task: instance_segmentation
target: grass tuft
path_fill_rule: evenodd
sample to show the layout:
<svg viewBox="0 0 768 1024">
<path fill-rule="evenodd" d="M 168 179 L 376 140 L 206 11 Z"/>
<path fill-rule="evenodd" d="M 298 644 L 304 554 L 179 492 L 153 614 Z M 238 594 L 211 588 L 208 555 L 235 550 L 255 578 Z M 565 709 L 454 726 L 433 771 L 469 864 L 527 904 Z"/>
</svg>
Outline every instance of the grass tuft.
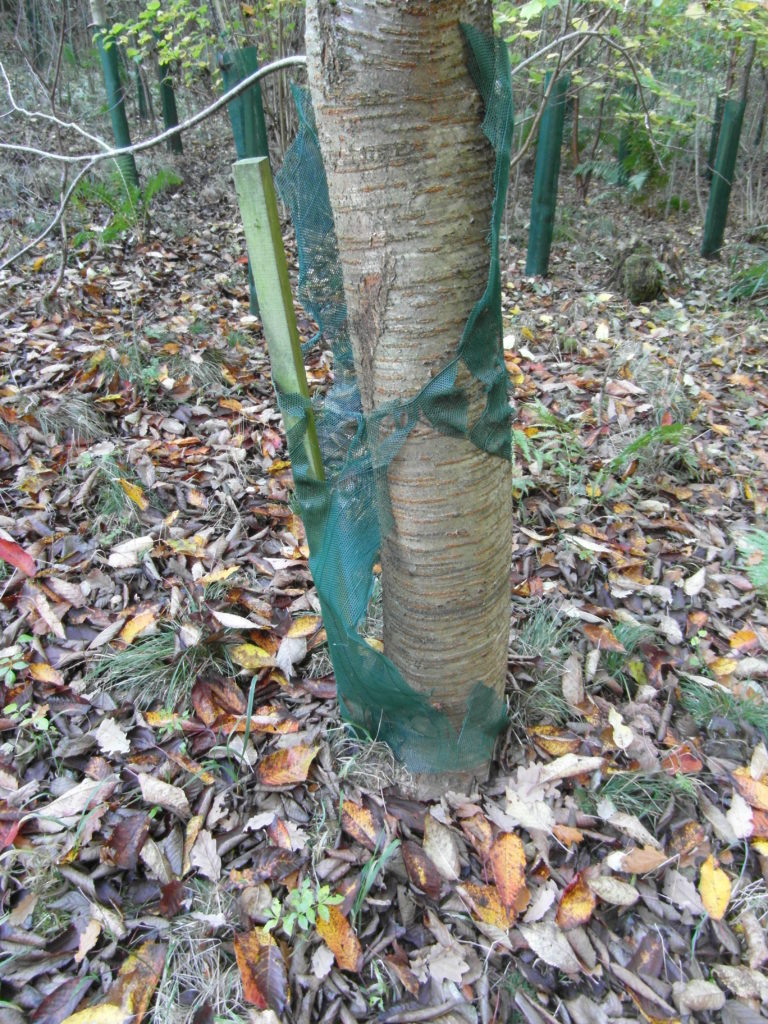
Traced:
<svg viewBox="0 0 768 1024">
<path fill-rule="evenodd" d="M 680 684 L 681 705 L 692 717 L 698 726 L 707 728 L 714 717 L 723 718 L 736 724 L 745 723 L 760 733 L 768 741 L 768 703 L 757 694 L 753 697 L 739 697 L 716 687 L 706 687 L 689 679 L 683 679 Z"/>
</svg>

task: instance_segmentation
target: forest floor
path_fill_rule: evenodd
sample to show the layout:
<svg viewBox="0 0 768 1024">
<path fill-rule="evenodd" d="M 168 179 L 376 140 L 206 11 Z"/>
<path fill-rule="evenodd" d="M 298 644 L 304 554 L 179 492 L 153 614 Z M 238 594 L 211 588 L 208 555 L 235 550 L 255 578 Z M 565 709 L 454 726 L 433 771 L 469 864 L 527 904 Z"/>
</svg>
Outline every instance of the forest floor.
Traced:
<svg viewBox="0 0 768 1024">
<path fill-rule="evenodd" d="M 0 555 L 6 560 L 0 595 L 0 1018 L 4 1024 L 72 1024 L 355 1021 L 603 1024 L 625 1020 L 755 1022 L 768 1019 L 768 702 L 768 538 L 762 533 L 768 501 L 768 325 L 756 307 L 728 303 L 729 260 L 702 262 L 694 216 L 659 222 L 615 193 L 565 208 L 547 281 L 524 278 L 524 250 L 508 256 L 505 280 L 505 356 L 515 391 L 515 535 L 508 730 L 499 743 L 491 780 L 471 794 L 422 803 L 402 795 L 403 772 L 381 746 L 355 743 L 341 724 L 301 523 L 290 504 L 291 476 L 259 322 L 247 315 L 242 234 L 227 194 L 188 174 L 184 189 L 158 197 L 151 235 L 74 248 L 58 299 L 44 308 L 40 297 L 56 272 L 55 238 L 5 275 L 0 346 Z M 618 240 L 649 235 L 668 272 L 666 295 L 647 306 L 633 307 L 608 283 Z M 317 347 L 307 362 L 311 388 L 325 388 L 333 368 Z M 314 326 L 298 312 L 304 338 Z"/>
</svg>

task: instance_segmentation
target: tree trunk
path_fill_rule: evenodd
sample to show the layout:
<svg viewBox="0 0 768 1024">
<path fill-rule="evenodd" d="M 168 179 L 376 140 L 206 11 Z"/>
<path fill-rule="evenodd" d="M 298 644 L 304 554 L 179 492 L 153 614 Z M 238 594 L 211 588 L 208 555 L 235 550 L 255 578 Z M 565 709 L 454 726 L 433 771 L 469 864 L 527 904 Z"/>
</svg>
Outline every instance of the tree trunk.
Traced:
<svg viewBox="0 0 768 1024">
<path fill-rule="evenodd" d="M 334 215 L 354 355 L 365 413 L 414 397 L 456 354 L 467 319 L 487 287 L 490 255 L 488 241 L 493 193 L 493 151 L 482 132 L 483 104 L 469 73 L 460 22 L 469 22 L 491 33 L 491 4 L 481 0 L 309 0 L 306 35 L 309 81 Z M 479 680 L 503 695 L 509 627 L 509 567 L 511 556 L 511 472 L 509 463 L 480 449 L 467 439 L 437 432 L 422 416 L 389 466 L 386 486 L 393 520 L 382 541 L 384 648 L 411 687 L 431 695 L 459 729 L 467 713 L 467 697 Z M 469 428 L 484 409 L 486 394 L 463 364 L 456 383 L 469 392 Z"/>
</svg>

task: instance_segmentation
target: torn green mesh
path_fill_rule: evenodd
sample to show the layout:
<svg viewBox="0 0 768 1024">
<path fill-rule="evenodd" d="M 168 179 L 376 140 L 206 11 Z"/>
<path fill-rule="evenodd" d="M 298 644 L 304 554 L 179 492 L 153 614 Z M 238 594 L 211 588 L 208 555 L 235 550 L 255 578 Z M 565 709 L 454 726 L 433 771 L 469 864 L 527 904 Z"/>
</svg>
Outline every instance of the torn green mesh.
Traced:
<svg viewBox="0 0 768 1024">
<path fill-rule="evenodd" d="M 312 402 L 326 478 L 322 483 L 312 479 L 302 442 L 310 402 L 301 396 L 277 393 L 282 412 L 299 421 L 287 434 L 296 492 L 310 547 L 310 565 L 321 605 L 343 718 L 371 737 L 387 742 L 400 760 L 415 772 L 470 770 L 488 759 L 506 719 L 504 700 L 480 679 L 472 687 L 463 724 L 458 731 L 446 714 L 408 684 L 391 661 L 367 643 L 361 632 L 371 596 L 382 531 L 388 525 L 386 469 L 421 416 L 443 433 L 463 437 L 494 456 L 511 459 L 510 411 L 502 342 L 499 236 L 508 182 L 513 121 L 510 70 L 506 45 L 467 26 L 463 26 L 470 50 L 470 71 L 486 105 L 483 129 L 496 153 L 488 283 L 467 321 L 456 356 L 416 396 L 400 404 L 393 403 L 366 417 L 363 413 L 348 330 L 341 269 L 327 185 L 308 93 L 295 87 L 300 129 L 275 183 L 293 218 L 299 251 L 299 301 L 320 327 L 320 338 L 333 350 L 335 383 L 324 397 Z M 461 362 L 482 384 L 486 397 L 484 412 L 468 431 L 468 394 L 456 381 Z"/>
</svg>

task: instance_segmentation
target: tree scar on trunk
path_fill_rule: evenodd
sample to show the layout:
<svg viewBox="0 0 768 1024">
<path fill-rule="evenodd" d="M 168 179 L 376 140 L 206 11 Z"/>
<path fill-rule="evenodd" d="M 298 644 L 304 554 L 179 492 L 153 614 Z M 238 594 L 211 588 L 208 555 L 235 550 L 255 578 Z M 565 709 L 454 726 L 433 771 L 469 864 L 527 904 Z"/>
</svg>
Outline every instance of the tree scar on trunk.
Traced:
<svg viewBox="0 0 768 1024">
<path fill-rule="evenodd" d="M 384 332 L 390 291 L 395 283 L 396 274 L 393 262 L 389 256 L 385 256 L 381 271 L 366 274 L 361 277 L 358 288 L 359 301 L 354 310 L 350 315 L 350 326 L 356 336 L 365 340 L 360 353 L 363 373 L 358 376 L 364 410 L 369 414 L 373 409 L 374 405 L 373 376 L 379 339 Z"/>
</svg>

